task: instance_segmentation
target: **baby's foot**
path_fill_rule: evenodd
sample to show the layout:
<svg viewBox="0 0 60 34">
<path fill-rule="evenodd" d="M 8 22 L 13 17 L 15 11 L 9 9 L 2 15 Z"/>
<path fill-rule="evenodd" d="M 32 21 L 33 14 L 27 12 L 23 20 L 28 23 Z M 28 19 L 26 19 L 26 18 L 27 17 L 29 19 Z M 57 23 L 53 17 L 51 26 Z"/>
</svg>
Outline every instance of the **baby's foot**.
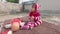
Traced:
<svg viewBox="0 0 60 34">
<path fill-rule="evenodd" d="M 24 30 L 31 30 L 33 27 L 34 26 L 26 25 L 21 28 Z"/>
<path fill-rule="evenodd" d="M 29 30 L 32 30 L 34 28 L 34 24 L 32 24 L 29 26 Z"/>
<path fill-rule="evenodd" d="M 27 25 L 25 25 L 21 28 L 24 30 L 29 30 L 29 26 Z"/>
</svg>

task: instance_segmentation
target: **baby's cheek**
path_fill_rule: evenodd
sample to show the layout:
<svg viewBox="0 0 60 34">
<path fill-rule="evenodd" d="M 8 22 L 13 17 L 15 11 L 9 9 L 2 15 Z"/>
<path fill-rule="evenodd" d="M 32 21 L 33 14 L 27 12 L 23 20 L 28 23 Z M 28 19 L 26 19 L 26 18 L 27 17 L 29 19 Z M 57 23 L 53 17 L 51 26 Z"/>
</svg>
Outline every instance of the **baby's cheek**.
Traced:
<svg viewBox="0 0 60 34">
<path fill-rule="evenodd" d="M 35 10 L 35 8 L 32 8 L 33 13 Z"/>
<path fill-rule="evenodd" d="M 13 26 L 12 24 L 12 30 L 15 31 L 19 30 L 19 25 L 18 24 L 14 24 Z"/>
<path fill-rule="evenodd" d="M 12 28 L 13 31 L 18 31 L 19 29 L 19 27 L 17 26 L 13 27 Z"/>
</svg>

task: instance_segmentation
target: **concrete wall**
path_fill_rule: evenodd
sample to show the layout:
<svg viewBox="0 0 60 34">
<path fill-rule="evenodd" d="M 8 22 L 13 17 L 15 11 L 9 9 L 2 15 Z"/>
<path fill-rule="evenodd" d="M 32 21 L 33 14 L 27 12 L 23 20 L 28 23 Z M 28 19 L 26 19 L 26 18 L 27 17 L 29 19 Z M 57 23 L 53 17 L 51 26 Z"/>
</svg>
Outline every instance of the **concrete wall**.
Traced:
<svg viewBox="0 0 60 34">
<path fill-rule="evenodd" d="M 38 0 L 37 3 L 39 3 L 41 6 L 40 10 L 60 10 L 60 0 Z M 0 2 L 0 13 L 3 12 L 1 13 L 6 12 L 13 12 L 11 11 L 16 12 L 16 11 L 19 12 L 22 7 L 22 6 L 23 5 L 14 3 L 4 2 Z M 25 8 L 31 10 L 31 5 L 25 5 Z"/>
<path fill-rule="evenodd" d="M 40 11 L 41 10 L 60 10 L 60 0 L 38 0 L 37 3 L 41 5 Z M 26 8 L 27 9 L 31 9 L 31 6 L 27 5 Z M 27 7 L 28 6 L 30 7 Z"/>
<path fill-rule="evenodd" d="M 60 0 L 38 0 L 38 2 L 41 6 L 41 10 L 60 10 Z"/>
<path fill-rule="evenodd" d="M 13 3 L 5 2 L 1 3 L 3 2 L 0 2 L 0 13 L 4 13 L 8 12 L 6 13 L 13 12 L 20 12 L 20 11 L 22 7 L 22 5 L 20 4 Z"/>
</svg>

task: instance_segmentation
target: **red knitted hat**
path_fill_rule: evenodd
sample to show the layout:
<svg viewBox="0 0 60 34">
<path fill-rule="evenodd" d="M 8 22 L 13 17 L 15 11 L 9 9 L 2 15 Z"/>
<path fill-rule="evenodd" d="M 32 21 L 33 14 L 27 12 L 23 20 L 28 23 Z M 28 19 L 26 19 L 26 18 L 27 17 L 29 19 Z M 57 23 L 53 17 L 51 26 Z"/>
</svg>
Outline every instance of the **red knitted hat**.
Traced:
<svg viewBox="0 0 60 34">
<path fill-rule="evenodd" d="M 16 18 L 12 20 L 11 23 L 12 24 L 16 22 L 18 22 L 20 26 L 21 19 L 20 18 Z"/>
</svg>

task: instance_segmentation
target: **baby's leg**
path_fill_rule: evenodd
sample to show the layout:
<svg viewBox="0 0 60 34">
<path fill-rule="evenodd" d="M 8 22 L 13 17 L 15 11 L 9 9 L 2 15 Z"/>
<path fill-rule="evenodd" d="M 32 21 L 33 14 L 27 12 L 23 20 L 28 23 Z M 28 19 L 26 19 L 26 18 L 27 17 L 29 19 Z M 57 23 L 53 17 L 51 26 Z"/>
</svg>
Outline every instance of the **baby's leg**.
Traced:
<svg viewBox="0 0 60 34">
<path fill-rule="evenodd" d="M 22 29 L 29 30 L 33 28 L 34 26 L 35 25 L 31 22 L 28 22 L 28 23 L 24 25 Z"/>
<path fill-rule="evenodd" d="M 12 24 L 10 23 L 5 25 L 4 24 L 4 28 L 6 28 L 7 29 L 12 27 Z"/>
</svg>

